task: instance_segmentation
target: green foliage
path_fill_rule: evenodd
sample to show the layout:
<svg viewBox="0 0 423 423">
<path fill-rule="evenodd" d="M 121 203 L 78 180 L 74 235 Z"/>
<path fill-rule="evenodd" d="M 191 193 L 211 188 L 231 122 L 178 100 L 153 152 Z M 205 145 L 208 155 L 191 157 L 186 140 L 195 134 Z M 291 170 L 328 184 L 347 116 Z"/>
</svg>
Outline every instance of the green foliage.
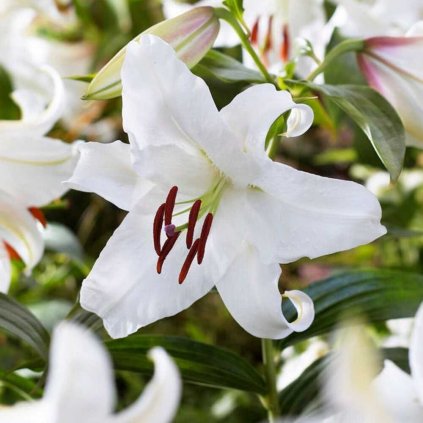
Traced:
<svg viewBox="0 0 423 423">
<path fill-rule="evenodd" d="M 264 380 L 256 370 L 246 361 L 235 353 L 215 346 L 193 341 L 188 339 L 176 337 L 132 335 L 124 339 L 113 340 L 106 343 L 107 347 L 111 354 L 116 369 L 133 371 L 148 375 L 152 374 L 152 363 L 144 356 L 153 346 L 161 346 L 174 358 L 184 381 L 191 383 L 222 388 L 231 388 L 260 393 L 266 393 Z"/>
</svg>

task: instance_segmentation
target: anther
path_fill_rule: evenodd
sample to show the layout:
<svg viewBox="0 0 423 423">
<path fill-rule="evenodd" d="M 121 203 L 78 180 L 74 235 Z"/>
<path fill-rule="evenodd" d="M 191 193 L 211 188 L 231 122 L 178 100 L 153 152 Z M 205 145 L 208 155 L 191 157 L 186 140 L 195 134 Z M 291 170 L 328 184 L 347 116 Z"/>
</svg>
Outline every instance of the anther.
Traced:
<svg viewBox="0 0 423 423">
<path fill-rule="evenodd" d="M 10 244 L 4 241 L 5 242 L 3 242 L 9 257 L 12 260 L 21 260 L 21 258 L 19 254 L 16 251 Z"/>
<path fill-rule="evenodd" d="M 42 211 L 38 208 L 34 207 L 29 207 L 28 210 L 34 218 L 40 222 L 44 228 L 47 226 L 47 221 Z"/>
<path fill-rule="evenodd" d="M 163 224 L 164 215 L 165 209 L 165 204 L 163 203 L 158 209 L 155 216 L 153 226 L 153 233 L 154 247 L 156 252 L 160 257 L 161 253 L 161 232 Z"/>
<path fill-rule="evenodd" d="M 266 53 L 272 48 L 273 44 L 272 30 L 273 24 L 273 16 L 270 16 L 268 22 L 268 28 L 264 44 L 263 48 L 265 53 Z"/>
<path fill-rule="evenodd" d="M 176 232 L 174 236 L 172 237 L 167 239 L 164 244 L 159 257 L 157 263 L 156 269 L 158 274 L 160 274 L 162 269 L 163 264 L 166 258 L 172 249 L 178 238 L 180 234 L 180 232 Z"/>
<path fill-rule="evenodd" d="M 197 259 L 198 264 L 202 263 L 204 257 L 206 244 L 210 231 L 213 219 L 213 215 L 212 213 L 208 213 L 203 223 L 203 224 L 199 240 Z"/>
<path fill-rule="evenodd" d="M 193 205 L 189 213 L 187 232 L 186 239 L 186 245 L 188 249 L 191 248 L 193 241 L 194 231 L 199 212 L 199 211 L 201 207 L 201 200 L 196 200 Z"/>
<path fill-rule="evenodd" d="M 259 24 L 259 19 L 257 19 L 254 24 L 251 31 L 251 37 L 250 35 L 251 43 L 252 45 L 256 45 L 258 40 Z"/>
<path fill-rule="evenodd" d="M 189 252 L 182 267 L 180 272 L 178 282 L 179 280 L 179 284 L 182 284 L 186 278 L 190 268 L 195 256 L 197 253 L 200 243 L 200 239 L 197 239 L 194 243 L 189 251 Z"/>
<path fill-rule="evenodd" d="M 178 191 L 178 187 L 177 186 L 173 186 L 170 190 L 167 196 L 165 204 L 165 225 L 170 225 L 172 220 L 172 216 L 175 204 L 176 196 Z"/>
<path fill-rule="evenodd" d="M 288 26 L 285 24 L 282 29 L 282 33 L 283 37 L 282 43 L 280 51 L 280 56 L 283 62 L 287 62 L 289 58 L 290 48 L 290 43 Z"/>
</svg>

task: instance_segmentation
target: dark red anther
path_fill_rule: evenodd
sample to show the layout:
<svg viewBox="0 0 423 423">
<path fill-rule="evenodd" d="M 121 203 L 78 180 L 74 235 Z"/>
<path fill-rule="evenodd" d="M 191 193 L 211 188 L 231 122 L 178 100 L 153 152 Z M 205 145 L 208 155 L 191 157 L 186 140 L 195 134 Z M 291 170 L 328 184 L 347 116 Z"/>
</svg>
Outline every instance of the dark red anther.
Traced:
<svg viewBox="0 0 423 423">
<path fill-rule="evenodd" d="M 162 269 L 163 263 L 175 244 L 180 234 L 180 232 L 176 232 L 174 236 L 167 239 L 164 244 L 157 262 L 156 270 L 157 268 L 157 273 L 160 274 Z"/>
<path fill-rule="evenodd" d="M 165 209 L 165 204 L 163 203 L 158 209 L 155 216 L 153 226 L 153 232 L 154 248 L 158 256 L 159 254 L 160 257 L 161 251 L 161 231 L 163 226 L 163 222 Z"/>
<path fill-rule="evenodd" d="M 12 246 L 8 243 L 4 241 L 4 244 L 9 257 L 12 260 L 20 260 L 21 258 L 20 256 Z"/>
<path fill-rule="evenodd" d="M 180 272 L 178 282 L 179 280 L 179 284 L 182 284 L 186 278 L 190 268 L 195 256 L 197 253 L 200 243 L 200 239 L 197 239 L 194 243 L 189 251 L 189 252 L 182 267 Z"/>
<path fill-rule="evenodd" d="M 165 225 L 170 225 L 172 220 L 172 216 L 175 204 L 176 196 L 178 191 L 178 187 L 177 186 L 173 186 L 170 190 L 167 196 L 165 204 Z"/>
<path fill-rule="evenodd" d="M 251 31 L 251 37 L 250 35 L 251 43 L 252 45 L 256 45 L 258 41 L 259 23 L 259 19 L 257 19 L 254 24 Z"/>
<path fill-rule="evenodd" d="M 202 263 L 204 257 L 206 244 L 210 231 L 213 219 L 213 215 L 212 213 L 208 213 L 203 223 L 203 224 L 199 240 L 197 259 L 198 264 Z"/>
<path fill-rule="evenodd" d="M 273 43 L 272 31 L 273 21 L 273 16 L 270 16 L 268 22 L 268 27 L 263 49 L 266 54 L 272 47 Z"/>
<path fill-rule="evenodd" d="M 280 52 L 280 56 L 283 62 L 287 62 L 289 58 L 290 48 L 290 43 L 288 25 L 285 24 L 283 27 L 282 32 L 283 37 Z"/>
<path fill-rule="evenodd" d="M 196 200 L 193 205 L 189 213 L 188 224 L 186 239 L 186 244 L 188 249 L 190 249 L 192 245 L 193 241 L 194 231 L 198 216 L 201 206 L 201 200 Z"/>
<path fill-rule="evenodd" d="M 47 226 L 47 221 L 42 211 L 38 208 L 34 207 L 29 207 L 28 210 L 36 220 L 37 220 L 41 223 L 44 228 Z"/>
</svg>

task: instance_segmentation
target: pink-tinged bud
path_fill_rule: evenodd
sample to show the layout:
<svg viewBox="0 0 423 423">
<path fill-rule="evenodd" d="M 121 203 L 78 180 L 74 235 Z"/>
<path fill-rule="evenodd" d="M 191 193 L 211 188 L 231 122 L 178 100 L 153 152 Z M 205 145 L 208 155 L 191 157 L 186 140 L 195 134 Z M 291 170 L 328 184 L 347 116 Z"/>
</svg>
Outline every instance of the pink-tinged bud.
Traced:
<svg viewBox="0 0 423 423">
<path fill-rule="evenodd" d="M 133 40 L 138 42 L 142 34 L 150 34 L 158 36 L 171 45 L 175 50 L 179 58 L 187 64 L 187 66 L 192 67 L 200 61 L 212 46 L 219 32 L 220 26 L 219 20 L 216 16 L 212 7 L 199 7 L 191 10 L 174 18 L 166 20 L 155 25 L 145 31 Z M 120 72 L 124 60 L 126 49 L 126 45 L 99 71 L 89 85 L 83 99 L 96 99 L 100 100 L 113 98 L 121 95 L 122 85 L 121 87 Z"/>
<path fill-rule="evenodd" d="M 423 104 L 422 100 L 423 96 L 423 36 L 414 35 L 401 37 L 376 37 L 365 40 L 364 49 L 358 56 L 359 65 L 370 86 L 379 92 L 393 105 L 403 122 L 407 135 L 407 144 L 423 147 Z"/>
</svg>

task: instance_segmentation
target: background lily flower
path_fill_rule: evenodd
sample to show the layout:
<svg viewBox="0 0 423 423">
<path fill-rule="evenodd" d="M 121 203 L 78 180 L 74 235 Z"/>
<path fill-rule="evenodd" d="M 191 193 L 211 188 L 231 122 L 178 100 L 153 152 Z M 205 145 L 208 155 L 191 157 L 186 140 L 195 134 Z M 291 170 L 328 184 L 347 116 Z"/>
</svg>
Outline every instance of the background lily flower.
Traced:
<svg viewBox="0 0 423 423">
<path fill-rule="evenodd" d="M 312 301 L 300 291 L 285 292 L 283 296 L 291 299 L 299 313 L 296 322 L 288 323 L 282 313 L 278 283 L 281 272 L 279 265 L 306 256 L 313 258 L 369 242 L 385 233 L 385 228 L 380 225 L 381 208 L 374 196 L 358 184 L 311 175 L 270 160 L 265 153 L 264 144 L 269 127 L 280 115 L 291 110 L 296 112 L 295 127 L 288 118 L 287 136 L 298 136 L 312 125 L 313 116 L 309 106 L 294 103 L 288 92 L 277 92 L 271 84 L 256 85 L 239 94 L 228 106 L 218 111 L 203 80 L 193 75 L 176 56 L 172 48 L 157 37 L 146 35 L 139 42 L 129 44 L 122 72 L 124 127 L 130 138 L 131 147 L 118 142 L 110 145 L 87 144 L 81 147 L 81 159 L 70 182 L 71 187 L 96 192 L 130 212 L 109 241 L 83 285 L 81 293 L 81 306 L 102 316 L 106 328 L 112 337 L 123 337 L 150 323 L 183 310 L 203 296 L 215 285 L 230 313 L 244 329 L 257 337 L 282 338 L 294 331 L 306 330 L 314 318 Z M 97 176 L 92 176 L 92 164 L 96 162 Z"/>
<path fill-rule="evenodd" d="M 0 420 L 4 423 L 69 423 L 77 421 L 81 423 L 148 423 L 152 422 L 165 423 L 172 421 L 179 403 L 181 388 L 179 373 L 174 363 L 164 350 L 158 347 L 151 350 L 149 355 L 155 364 L 155 374 L 143 393 L 131 406 L 113 415 L 116 398 L 111 360 L 102 344 L 96 339 L 94 335 L 71 323 L 63 323 L 54 330 L 51 348 L 49 372 L 44 396 L 41 400 L 25 403 L 19 403 L 13 406 L 0 408 Z"/>
<path fill-rule="evenodd" d="M 423 123 L 421 118 L 423 111 L 421 100 L 423 93 L 423 28 L 419 23 L 404 37 L 376 37 L 365 40 L 365 50 L 358 55 L 359 65 L 369 84 L 383 95 L 394 107 L 400 116 L 406 130 L 408 144 L 423 147 Z"/>
<path fill-rule="evenodd" d="M 27 271 L 31 270 L 40 259 L 43 251 L 43 242 L 40 224 L 36 217 L 40 218 L 35 208 L 43 206 L 62 195 L 67 189 L 61 182 L 70 176 L 76 163 L 76 153 L 75 146 L 45 136 L 60 116 L 64 105 L 64 87 L 58 74 L 51 69 L 46 69 L 53 86 L 53 98 L 46 109 L 37 101 L 38 97 L 30 91 L 22 90 L 14 92 L 13 97 L 21 109 L 22 119 L 16 120 L 0 121 L 0 216 L 0 254 L 4 263 L 6 259 L 6 246 L 11 249 L 25 262 Z M 10 265 L 3 264 L 0 274 L 0 289 L 6 292 L 10 281 Z"/>
</svg>

